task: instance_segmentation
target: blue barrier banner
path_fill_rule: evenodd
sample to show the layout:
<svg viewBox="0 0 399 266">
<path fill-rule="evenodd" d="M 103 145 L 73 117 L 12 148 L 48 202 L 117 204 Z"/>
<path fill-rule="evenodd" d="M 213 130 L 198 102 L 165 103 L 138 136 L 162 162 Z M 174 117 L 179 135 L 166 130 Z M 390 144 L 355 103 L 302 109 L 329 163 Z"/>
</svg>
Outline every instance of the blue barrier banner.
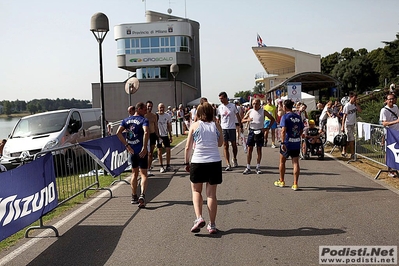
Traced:
<svg viewBox="0 0 399 266">
<path fill-rule="evenodd" d="M 121 142 L 116 135 L 115 135 L 93 140 L 81 143 L 80 144 L 96 162 L 104 168 L 114 177 L 119 176 L 125 170 L 128 165 L 128 153 L 125 146 Z"/>
<path fill-rule="evenodd" d="M 1 184 L 0 195 L 0 241 L 6 238 L 38 220 L 39 218 L 53 209 L 58 205 L 58 200 L 53 159 L 52 154 L 48 154 L 29 163 L 8 171 L 0 173 L 0 180 Z"/>
<path fill-rule="evenodd" d="M 398 145 L 399 139 L 399 132 L 395 130 L 388 128 L 386 128 L 387 132 L 387 138 L 386 143 L 387 141 L 386 160 L 386 165 L 391 168 L 395 169 L 399 169 L 399 143 Z"/>
</svg>

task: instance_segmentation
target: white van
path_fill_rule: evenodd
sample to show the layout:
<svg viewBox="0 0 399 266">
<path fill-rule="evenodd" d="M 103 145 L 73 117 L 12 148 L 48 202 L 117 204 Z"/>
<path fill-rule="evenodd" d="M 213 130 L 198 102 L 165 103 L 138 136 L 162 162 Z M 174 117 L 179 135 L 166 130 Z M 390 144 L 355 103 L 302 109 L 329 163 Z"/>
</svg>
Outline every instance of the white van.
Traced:
<svg viewBox="0 0 399 266">
<path fill-rule="evenodd" d="M 19 164 L 17 159 L 27 155 L 31 156 L 39 152 L 61 147 L 66 145 L 79 143 L 102 137 L 101 124 L 101 108 L 93 108 L 91 109 L 73 109 L 53 111 L 27 116 L 20 119 L 13 129 L 4 147 L 1 162 L 9 168 L 13 168 Z M 68 152 L 71 161 L 74 152 Z"/>
</svg>

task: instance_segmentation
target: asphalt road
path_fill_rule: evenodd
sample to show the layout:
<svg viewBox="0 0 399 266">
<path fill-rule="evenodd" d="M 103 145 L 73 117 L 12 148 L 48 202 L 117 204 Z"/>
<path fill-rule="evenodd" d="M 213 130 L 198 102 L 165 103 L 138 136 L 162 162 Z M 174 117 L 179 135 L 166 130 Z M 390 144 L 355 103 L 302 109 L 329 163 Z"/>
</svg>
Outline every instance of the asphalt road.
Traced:
<svg viewBox="0 0 399 266">
<path fill-rule="evenodd" d="M 16 246 L 0 254 L 0 265 L 192 265 L 319 265 L 319 246 L 332 245 L 368 246 L 387 245 L 399 245 L 399 217 L 398 212 L 399 194 L 385 186 L 382 181 L 374 180 L 349 165 L 326 156 L 323 162 L 314 157 L 305 161 L 300 161 L 301 172 L 298 191 L 291 190 L 292 178 L 291 162 L 287 163 L 286 188 L 274 187 L 273 182 L 278 179 L 278 149 L 263 148 L 262 174 L 243 175 L 246 155 L 240 146 L 238 160 L 240 166 L 231 172 L 224 172 L 223 182 L 218 188 L 218 211 L 217 220 L 218 234 L 209 235 L 205 228 L 198 234 L 191 233 L 190 228 L 195 217 L 192 205 L 189 176 L 183 169 L 184 145 L 179 145 L 172 151 L 172 162 L 177 169 L 176 173 L 158 173 L 150 178 L 147 196 L 147 209 L 139 209 L 130 203 L 130 187 L 122 181 L 113 186 L 114 197 L 110 200 L 106 191 L 95 199 L 91 199 L 67 213 L 54 222 L 61 234 L 57 239 L 51 231 L 37 232 L 35 237 L 23 240 Z M 204 219 L 208 220 L 207 210 L 204 204 Z M 155 161 L 154 166 L 157 171 L 159 166 Z M 251 161 L 255 162 L 256 153 Z"/>
</svg>

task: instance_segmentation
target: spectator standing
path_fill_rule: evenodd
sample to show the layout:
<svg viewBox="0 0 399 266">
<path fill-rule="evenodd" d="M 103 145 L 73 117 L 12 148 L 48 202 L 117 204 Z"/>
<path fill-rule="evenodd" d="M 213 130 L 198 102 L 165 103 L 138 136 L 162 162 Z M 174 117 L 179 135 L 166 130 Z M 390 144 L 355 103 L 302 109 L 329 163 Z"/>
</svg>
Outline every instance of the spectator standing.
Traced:
<svg viewBox="0 0 399 266">
<path fill-rule="evenodd" d="M 151 173 L 153 157 L 153 152 L 156 144 L 159 139 L 158 118 L 157 114 L 152 113 L 153 106 L 153 102 L 151 101 L 147 101 L 146 104 L 147 108 L 147 112 L 144 117 L 148 119 L 149 127 L 149 140 L 148 161 L 148 176 L 153 176 L 153 174 Z"/>
<path fill-rule="evenodd" d="M 249 132 L 247 140 L 248 151 L 247 152 L 247 166 L 243 173 L 244 174 L 250 174 L 251 170 L 250 163 L 251 165 L 252 154 L 255 144 L 257 148 L 257 157 L 256 174 L 262 174 L 260 169 L 260 165 L 262 157 L 262 149 L 264 141 L 264 130 L 263 125 L 264 126 L 265 117 L 268 117 L 270 119 L 270 123 L 268 125 L 268 130 L 271 126 L 271 124 L 275 123 L 274 117 L 267 111 L 261 108 L 260 101 L 259 99 L 253 99 L 252 104 L 254 107 L 247 112 L 242 120 L 242 124 L 243 123 L 249 122 Z"/>
<path fill-rule="evenodd" d="M 192 109 L 188 112 L 190 112 L 190 126 L 194 121 L 195 123 L 196 118 L 196 114 L 197 110 L 195 105 L 193 105 Z"/>
<path fill-rule="evenodd" d="M 238 114 L 240 118 L 239 121 L 236 116 L 235 118 L 236 132 L 237 146 L 239 143 L 240 138 L 240 134 L 242 131 L 242 122 L 240 126 L 240 122 L 244 116 L 244 112 L 242 106 L 240 104 L 239 100 L 234 100 L 234 104 L 235 104 L 238 111 Z"/>
<path fill-rule="evenodd" d="M 171 148 L 170 144 L 173 142 L 172 133 L 171 118 L 169 114 L 165 113 L 165 106 L 163 103 L 159 103 L 158 106 L 158 125 L 160 140 L 157 145 L 158 151 L 158 158 L 160 165 L 160 172 L 163 173 L 165 172 L 172 171 L 172 169 L 170 166 L 171 152 Z M 163 165 L 162 150 L 162 145 L 164 146 L 166 154 L 166 167 L 165 169 Z"/>
<path fill-rule="evenodd" d="M 284 105 L 285 115 L 281 119 L 280 124 L 282 129 L 281 132 L 280 160 L 279 168 L 280 176 L 279 180 L 275 181 L 274 185 L 278 187 L 284 187 L 285 185 L 286 161 L 290 156 L 292 160 L 294 181 L 292 187 L 293 191 L 298 189 L 298 181 L 300 172 L 299 159 L 300 150 L 301 142 L 301 135 L 302 135 L 304 126 L 300 116 L 292 111 L 294 103 L 290 100 L 285 100 Z"/>
<path fill-rule="evenodd" d="M 267 99 L 267 103 L 263 106 L 263 109 L 269 113 L 273 118 L 274 119 L 270 119 L 270 116 L 265 116 L 264 119 L 264 127 L 263 125 L 264 131 L 264 144 L 265 148 L 267 146 L 269 130 L 271 130 L 271 137 L 272 141 L 271 148 L 276 148 L 275 141 L 276 137 L 275 134 L 277 126 L 277 124 L 275 121 L 277 117 L 277 108 L 276 106 L 272 104 L 272 100 L 270 97 Z"/>
<path fill-rule="evenodd" d="M 145 195 L 147 187 L 148 150 L 147 149 L 149 134 L 149 126 L 148 121 L 144 116 L 147 111 L 146 105 L 142 102 L 136 103 L 136 109 L 135 114 L 124 119 L 121 123 L 117 131 L 117 136 L 119 139 L 125 146 L 129 154 L 128 159 L 132 166 L 132 178 L 130 183 L 132 190 L 132 197 L 131 204 L 138 204 L 138 208 L 144 208 L 146 204 L 145 199 Z M 141 191 L 140 198 L 137 194 L 138 184 L 138 179 L 139 171 L 141 176 L 141 184 L 140 182 Z M 126 130 L 126 140 L 122 133 Z"/>
<path fill-rule="evenodd" d="M 197 234 L 206 223 L 202 216 L 203 199 L 202 195 L 203 183 L 206 183 L 206 188 L 207 204 L 210 220 L 207 229 L 209 233 L 213 234 L 217 232 L 215 221 L 217 212 L 217 199 L 216 195 L 217 185 L 222 183 L 222 163 L 218 148 L 222 146 L 223 142 L 223 133 L 220 125 L 214 121 L 213 107 L 207 102 L 198 106 L 197 115 L 198 120 L 192 124 L 189 131 L 185 148 L 185 159 L 186 171 L 190 173 L 190 177 L 193 203 L 196 219 L 190 231 Z M 190 156 L 195 144 L 195 148 L 191 160 L 191 166 L 189 163 Z"/>
<path fill-rule="evenodd" d="M 381 124 L 385 127 L 389 127 L 389 128 L 399 132 L 399 109 L 397 105 L 393 105 L 396 99 L 395 95 L 391 94 L 389 94 L 385 97 L 385 101 L 386 105 L 380 110 L 380 120 Z M 395 177 L 396 175 L 395 171 L 392 171 L 387 174 L 391 177 Z M 388 168 L 389 171 L 393 169 L 389 168 Z"/>
<path fill-rule="evenodd" d="M 325 127 L 327 123 L 327 120 L 328 118 L 333 116 L 332 101 L 328 101 L 330 102 L 327 102 L 319 118 L 319 126 L 320 130 L 325 131 Z"/>
<path fill-rule="evenodd" d="M 170 106 L 168 106 L 166 111 L 164 112 L 170 115 L 173 120 L 173 118 L 174 114 L 172 110 L 172 107 Z"/>
<path fill-rule="evenodd" d="M 305 103 L 301 103 L 300 107 L 299 108 L 299 115 L 301 116 L 302 122 L 304 122 L 308 120 L 308 115 L 306 109 L 307 109 L 307 105 Z"/>
<path fill-rule="evenodd" d="M 180 128 L 182 132 L 180 133 L 184 135 L 184 130 L 185 126 L 184 121 L 184 115 L 185 117 L 184 109 L 182 104 L 179 104 L 177 111 L 176 109 L 177 120 L 180 125 Z"/>
<path fill-rule="evenodd" d="M 361 112 L 361 110 L 360 106 L 356 104 L 357 96 L 357 94 L 353 92 L 350 92 L 349 95 L 350 98 L 348 103 L 344 106 L 343 111 L 343 117 L 342 122 L 341 131 L 347 134 L 347 146 L 344 146 L 342 150 L 342 156 L 344 157 L 348 156 L 346 154 L 348 148 L 350 149 L 351 153 L 351 159 L 354 159 L 355 153 L 354 145 L 355 139 L 354 137 L 356 121 L 356 114 Z"/>
<path fill-rule="evenodd" d="M 129 106 L 128 108 L 128 112 L 129 116 L 133 116 L 135 113 L 135 106 Z"/>
<path fill-rule="evenodd" d="M 279 99 L 278 101 L 277 110 L 277 117 L 276 121 L 278 125 L 279 124 L 282 116 L 285 114 L 283 103 L 283 100 Z"/>
<path fill-rule="evenodd" d="M 239 116 L 238 111 L 236 107 L 233 103 L 229 103 L 227 93 L 222 91 L 219 95 L 219 100 L 223 103 L 218 106 L 218 111 L 220 118 L 220 124 L 223 131 L 224 147 L 224 154 L 227 165 L 224 171 L 231 171 L 230 159 L 229 146 L 229 142 L 231 142 L 233 153 L 233 167 L 238 167 L 237 156 L 237 152 L 238 152 L 236 140 L 236 135 L 235 116 L 239 122 L 241 128 L 241 120 Z"/>
</svg>

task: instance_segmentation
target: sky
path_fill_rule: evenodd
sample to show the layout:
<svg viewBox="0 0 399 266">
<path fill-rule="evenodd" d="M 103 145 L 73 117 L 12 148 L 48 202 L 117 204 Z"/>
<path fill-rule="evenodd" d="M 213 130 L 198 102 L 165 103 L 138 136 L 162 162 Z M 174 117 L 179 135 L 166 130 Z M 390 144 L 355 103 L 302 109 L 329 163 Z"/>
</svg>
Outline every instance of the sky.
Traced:
<svg viewBox="0 0 399 266">
<path fill-rule="evenodd" d="M 116 42 L 114 38 L 114 26 L 127 23 L 145 23 L 145 10 L 167 13 L 168 8 L 172 8 L 172 15 L 189 18 L 200 23 L 200 39 L 202 96 L 215 99 L 220 91 L 226 91 L 231 98 L 236 92 L 250 90 L 255 86 L 255 74 L 265 72 L 252 50 L 252 46 L 257 46 L 256 38 L 257 34 L 261 36 L 265 45 L 292 48 L 324 57 L 348 47 L 355 49 L 365 48 L 369 51 L 385 46 L 381 41 L 394 41 L 399 30 L 399 0 L 376 0 L 248 0 L 244 1 L 232 0 L 112 0 L 77 0 L 59 1 L 49 0 L 27 1 L 0 0 L 0 24 L 2 28 L 0 43 L 0 100 L 20 100 L 29 101 L 33 99 L 68 99 L 91 100 L 91 83 L 99 83 L 99 57 L 98 44 L 90 30 L 90 19 L 97 11 L 106 14 L 109 19 L 110 29 L 103 43 L 103 64 L 104 82 L 124 82 L 129 76 L 129 72 L 117 68 L 116 59 Z"/>
</svg>

